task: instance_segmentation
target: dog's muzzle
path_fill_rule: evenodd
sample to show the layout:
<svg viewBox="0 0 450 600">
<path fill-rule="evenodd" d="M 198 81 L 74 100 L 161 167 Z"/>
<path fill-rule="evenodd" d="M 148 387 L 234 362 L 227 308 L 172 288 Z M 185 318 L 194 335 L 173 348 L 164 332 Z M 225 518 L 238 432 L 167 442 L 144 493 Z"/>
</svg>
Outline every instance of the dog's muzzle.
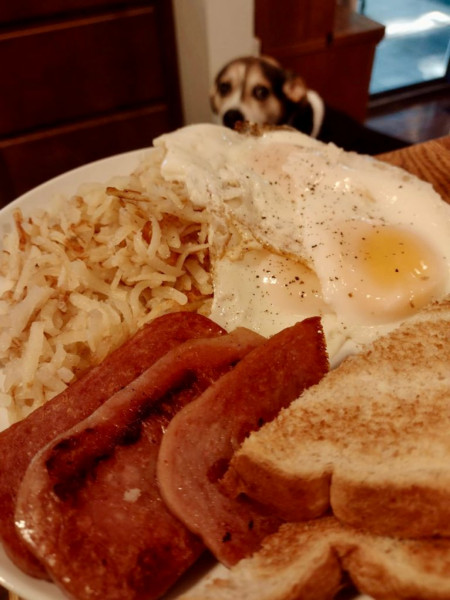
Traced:
<svg viewBox="0 0 450 600">
<path fill-rule="evenodd" d="M 229 128 L 233 129 L 237 122 L 245 120 L 244 116 L 240 110 L 234 109 L 230 109 L 224 113 L 222 120 L 224 125 Z"/>
</svg>

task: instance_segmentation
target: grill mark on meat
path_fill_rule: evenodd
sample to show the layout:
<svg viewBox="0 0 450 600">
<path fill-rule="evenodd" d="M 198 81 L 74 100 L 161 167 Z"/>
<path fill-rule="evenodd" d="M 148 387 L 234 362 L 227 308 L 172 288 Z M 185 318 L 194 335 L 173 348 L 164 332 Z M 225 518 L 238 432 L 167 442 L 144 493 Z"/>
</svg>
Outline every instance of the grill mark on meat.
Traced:
<svg viewBox="0 0 450 600">
<path fill-rule="evenodd" d="M 86 483 L 87 479 L 95 481 L 97 465 L 111 458 L 117 446 L 132 446 L 140 440 L 142 433 L 143 423 L 148 420 L 160 423 L 161 434 L 176 412 L 193 397 L 199 395 L 207 385 L 207 381 L 200 381 L 198 374 L 191 370 L 182 374 L 172 389 L 158 399 L 148 397 L 141 405 L 135 406 L 133 410 L 128 410 L 126 415 L 130 422 L 124 422 L 119 429 L 116 423 L 102 423 L 96 427 L 88 427 L 76 435 L 64 439 L 57 443 L 51 450 L 49 458 L 44 462 L 50 481 L 57 481 L 53 485 L 53 491 L 60 500 L 76 506 L 77 494 Z M 135 392 L 132 384 L 129 388 L 130 393 Z"/>
<path fill-rule="evenodd" d="M 130 446 L 136 443 L 140 439 L 142 432 L 142 424 L 139 420 L 135 420 L 134 422 L 127 425 L 126 429 L 117 441 L 117 444 L 121 446 Z"/>
</svg>

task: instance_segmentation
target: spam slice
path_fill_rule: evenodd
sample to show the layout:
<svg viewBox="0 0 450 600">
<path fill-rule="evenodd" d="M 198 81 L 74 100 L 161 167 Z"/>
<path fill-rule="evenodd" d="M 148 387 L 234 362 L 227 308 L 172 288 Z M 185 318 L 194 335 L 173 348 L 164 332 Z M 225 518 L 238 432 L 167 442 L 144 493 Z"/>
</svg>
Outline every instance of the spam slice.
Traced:
<svg viewBox="0 0 450 600">
<path fill-rule="evenodd" d="M 201 537 L 206 545 L 221 562 L 228 565 L 233 564 L 259 547 L 261 540 L 280 525 L 281 520 L 245 497 L 231 498 L 222 490 L 221 479 L 234 452 L 249 433 L 275 417 L 281 407 L 286 406 L 306 388 L 320 380 L 328 369 L 328 361 L 320 319 L 313 317 L 278 333 L 251 352 L 229 373 L 222 377 L 197 399 L 177 414 L 171 422 L 163 439 L 158 461 L 158 480 L 164 500 L 175 515 L 192 531 Z"/>
<path fill-rule="evenodd" d="M 246 330 L 239 330 L 231 334 L 215 338 L 190 340 L 174 348 L 130 384 L 115 394 L 86 419 L 57 438 L 35 456 L 26 472 L 19 491 L 16 512 L 16 523 L 28 546 L 42 562 L 54 581 L 70 596 L 78 599 L 149 600 L 160 597 L 195 560 L 203 549 L 201 541 L 188 531 L 166 508 L 161 499 L 156 482 L 156 461 L 162 435 L 173 415 L 198 395 L 263 340 L 260 336 Z"/>
<path fill-rule="evenodd" d="M 168 351 L 188 339 L 199 337 L 213 337 L 224 334 L 224 330 L 205 317 L 193 313 L 179 312 L 159 317 L 138 331 L 130 340 L 113 352 L 100 364 L 92 368 L 78 380 L 57 396 L 29 415 L 26 419 L 15 424 L 0 434 L 0 539 L 9 557 L 24 571 L 36 577 L 47 578 L 45 570 L 28 549 L 17 534 L 14 523 L 14 512 L 18 489 L 24 474 L 31 460 L 38 451 L 57 436 L 88 416 L 113 394 L 132 381 Z"/>
</svg>

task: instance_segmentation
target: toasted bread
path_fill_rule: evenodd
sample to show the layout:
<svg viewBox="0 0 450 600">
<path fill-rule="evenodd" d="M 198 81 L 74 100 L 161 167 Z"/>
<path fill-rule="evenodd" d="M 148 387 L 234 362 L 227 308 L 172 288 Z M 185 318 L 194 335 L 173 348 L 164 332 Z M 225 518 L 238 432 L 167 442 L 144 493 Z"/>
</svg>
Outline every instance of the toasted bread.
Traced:
<svg viewBox="0 0 450 600">
<path fill-rule="evenodd" d="M 234 494 L 244 493 L 270 507 L 286 520 L 295 521 L 318 517 L 331 507 L 335 516 L 348 525 L 364 528 L 374 534 L 410 538 L 450 535 L 450 298 L 430 306 L 388 335 L 378 339 L 364 353 L 350 357 L 315 386 L 307 390 L 273 421 L 248 437 L 233 458 L 223 484 Z"/>
<path fill-rule="evenodd" d="M 228 571 L 223 568 L 213 573 L 200 584 L 181 596 L 180 600 L 295 600 L 331 600 L 339 590 L 351 580 L 360 591 L 380 600 L 414 599 L 419 600 L 448 600 L 450 596 L 450 540 L 403 540 L 374 536 L 341 524 L 333 517 L 325 517 L 304 523 L 289 523 L 282 526 L 278 532 L 266 538 L 261 549 L 251 557 L 243 560 Z"/>
</svg>

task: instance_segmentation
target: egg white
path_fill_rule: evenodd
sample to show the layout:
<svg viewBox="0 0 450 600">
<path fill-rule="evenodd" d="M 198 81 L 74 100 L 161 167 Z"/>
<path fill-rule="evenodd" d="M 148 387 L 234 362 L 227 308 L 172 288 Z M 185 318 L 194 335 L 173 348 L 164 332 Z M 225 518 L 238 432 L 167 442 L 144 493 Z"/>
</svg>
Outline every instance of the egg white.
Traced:
<svg viewBox="0 0 450 600">
<path fill-rule="evenodd" d="M 154 143 L 166 151 L 161 173 L 167 180 L 183 182 L 192 203 L 210 212 L 210 236 L 214 294 L 211 318 L 229 330 L 242 324 L 268 336 L 308 316 L 320 315 L 323 321 L 331 362 L 335 365 L 346 353 L 358 351 L 365 343 L 390 330 L 432 300 L 450 293 L 450 208 L 429 185 L 399 169 L 369 157 L 345 152 L 332 144 L 326 145 L 298 132 L 278 129 L 257 136 L 243 135 L 217 125 L 194 125 L 160 137 Z"/>
</svg>

